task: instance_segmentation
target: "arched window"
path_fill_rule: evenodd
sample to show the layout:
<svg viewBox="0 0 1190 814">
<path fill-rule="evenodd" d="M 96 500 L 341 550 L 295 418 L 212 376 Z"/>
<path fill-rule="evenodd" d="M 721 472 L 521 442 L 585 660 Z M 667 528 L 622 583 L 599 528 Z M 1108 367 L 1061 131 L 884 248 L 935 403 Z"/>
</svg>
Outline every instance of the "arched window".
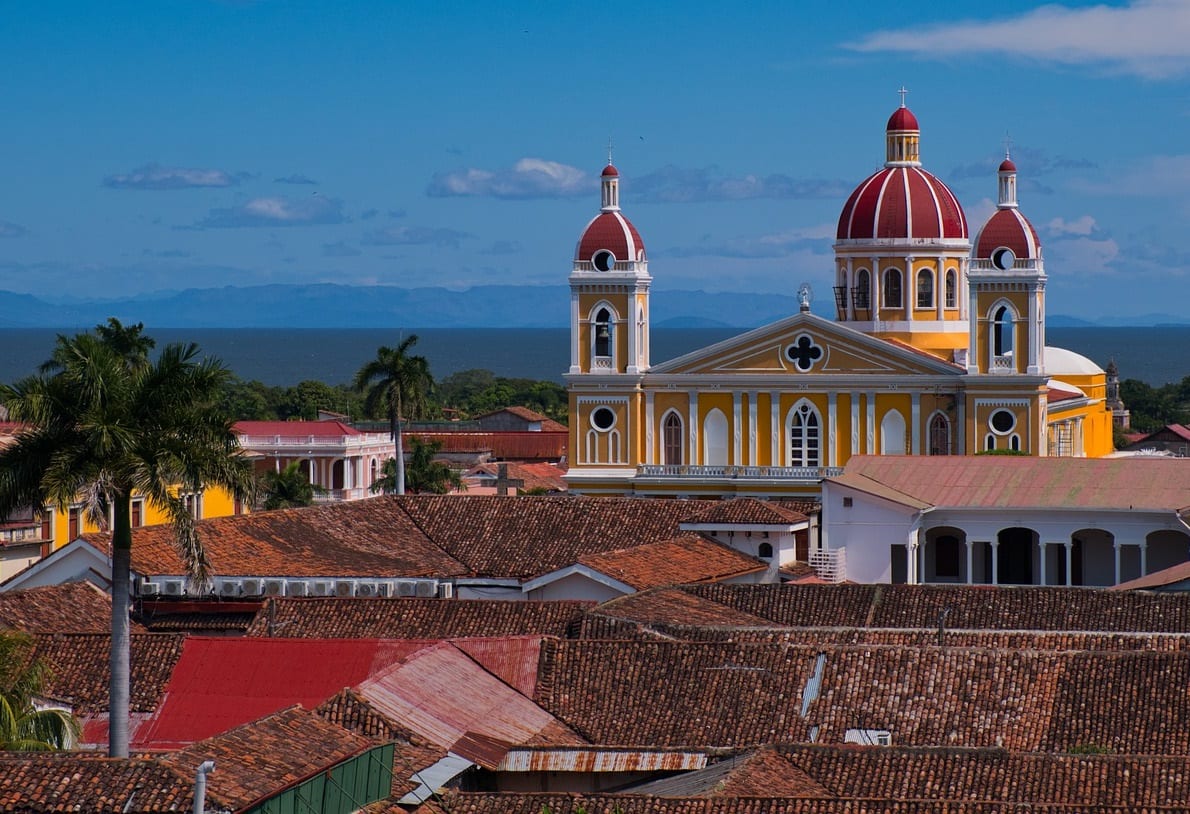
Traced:
<svg viewBox="0 0 1190 814">
<path fill-rule="evenodd" d="M 985 437 L 985 450 L 991 451 L 996 449 L 996 438 L 994 434 L 988 433 Z"/>
<path fill-rule="evenodd" d="M 998 357 L 1003 357 L 1013 352 L 1014 344 L 1014 315 L 1008 306 L 1001 306 L 995 312 L 993 320 L 993 334 L 994 354 Z"/>
<path fill-rule="evenodd" d="M 1016 451 L 1020 451 L 1021 447 L 1021 439 L 1019 435 L 1014 433 L 1010 438 L 1010 449 Z"/>
<path fill-rule="evenodd" d="M 916 302 L 918 308 L 930 308 L 934 306 L 934 277 L 932 271 L 927 269 L 923 269 L 918 272 L 917 279 L 917 297 Z"/>
<path fill-rule="evenodd" d="M 934 413 L 929 422 L 928 431 L 928 455 L 951 455 L 951 433 L 949 420 L 943 413 Z"/>
<path fill-rule="evenodd" d="M 683 445 L 684 436 L 682 419 L 676 411 L 669 411 L 663 420 L 662 432 L 663 442 L 663 464 L 679 465 L 683 463 Z"/>
<path fill-rule="evenodd" d="M 718 409 L 712 409 L 707 413 L 703 426 L 703 464 L 709 466 L 726 466 L 728 462 L 728 422 L 723 412 Z"/>
<path fill-rule="evenodd" d="M 903 307 L 902 291 L 902 278 L 900 269 L 891 268 L 884 271 L 883 284 L 883 293 L 882 306 L 888 308 L 899 308 Z"/>
<path fill-rule="evenodd" d="M 957 297 L 956 274 L 955 269 L 947 269 L 945 277 L 945 308 L 957 308 Z"/>
<path fill-rule="evenodd" d="M 596 358 L 608 359 L 612 356 L 614 324 L 610 311 L 606 308 L 602 308 L 596 313 L 593 325 L 594 335 L 593 340 L 594 354 Z"/>
<path fill-rule="evenodd" d="M 869 270 L 862 268 L 857 271 L 855 279 L 855 285 L 853 289 L 853 307 L 856 309 L 870 309 L 870 291 L 871 283 Z"/>
<path fill-rule="evenodd" d="M 821 428 L 818 413 L 808 401 L 800 401 L 791 411 L 789 419 L 790 457 L 789 465 L 795 467 L 820 467 L 820 448 Z"/>
<path fill-rule="evenodd" d="M 906 425 L 904 417 L 897 410 L 892 410 L 885 414 L 881 422 L 881 454 L 890 455 L 900 455 L 906 453 Z"/>
<path fill-rule="evenodd" d="M 773 546 L 769 543 L 765 542 L 760 544 L 758 547 L 758 551 L 757 555 L 759 559 L 771 560 L 773 556 Z"/>
</svg>

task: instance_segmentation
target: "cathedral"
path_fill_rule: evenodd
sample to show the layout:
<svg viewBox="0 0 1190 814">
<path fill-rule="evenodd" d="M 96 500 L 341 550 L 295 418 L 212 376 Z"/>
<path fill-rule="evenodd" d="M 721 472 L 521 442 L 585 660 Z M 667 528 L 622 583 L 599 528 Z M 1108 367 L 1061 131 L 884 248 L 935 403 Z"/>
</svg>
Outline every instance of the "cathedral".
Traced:
<svg viewBox="0 0 1190 814">
<path fill-rule="evenodd" d="M 578 239 L 570 285 L 570 468 L 566 479 L 575 493 L 691 497 L 738 496 L 816 498 L 823 478 L 836 476 L 853 455 L 1012 455 L 1098 457 L 1112 452 L 1112 416 L 1105 372 L 1087 357 L 1045 344 L 1045 271 L 1039 235 L 1018 206 L 1016 166 L 1007 154 L 997 171 L 998 208 L 972 237 L 963 207 L 945 183 L 922 167 L 919 123 L 902 98 L 887 124 L 885 166 L 858 184 L 841 208 L 834 247 L 833 319 L 811 311 L 809 290 L 802 288 L 798 313 L 668 361 L 653 364 L 649 353 L 651 277 L 643 237 L 621 210 L 618 170 L 609 163 L 601 175 L 601 208 Z"/>
</svg>

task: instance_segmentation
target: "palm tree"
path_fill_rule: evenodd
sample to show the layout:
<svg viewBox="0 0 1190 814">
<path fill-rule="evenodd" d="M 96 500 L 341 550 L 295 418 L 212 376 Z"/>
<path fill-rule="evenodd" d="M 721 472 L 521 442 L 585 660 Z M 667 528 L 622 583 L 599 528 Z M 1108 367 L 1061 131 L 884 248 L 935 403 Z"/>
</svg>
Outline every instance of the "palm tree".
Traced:
<svg viewBox="0 0 1190 814">
<path fill-rule="evenodd" d="M 65 709 L 37 709 L 34 699 L 42 693 L 47 674 L 44 662 L 33 657 L 33 641 L 27 634 L 11 631 L 0 631 L 0 741 L 0 751 L 41 751 L 67 749 L 74 745 L 78 732 L 78 723 Z"/>
<path fill-rule="evenodd" d="M 416 437 L 411 437 L 411 449 L 406 471 L 408 491 L 415 493 L 446 494 L 452 490 L 463 488 L 463 482 L 461 476 L 445 462 L 434 459 L 435 454 L 441 450 L 442 445 L 441 441 L 423 441 Z M 370 487 L 372 492 L 396 493 L 397 477 L 396 459 L 390 459 L 383 465 L 382 474 Z"/>
<path fill-rule="evenodd" d="M 132 496 L 137 493 L 166 513 L 174 527 L 180 553 L 196 585 L 205 583 L 210 568 L 183 496 L 213 484 L 226 487 L 242 500 L 252 494 L 253 482 L 250 462 L 240 454 L 236 437 L 217 407 L 229 371 L 216 359 L 199 360 L 195 344 L 170 344 L 154 362 L 147 357 L 152 341 L 140 335 L 141 325 L 126 328 L 113 320 L 93 333 L 58 337 L 52 357 L 39 374 L 0 388 L 0 397 L 13 419 L 26 425 L 13 443 L 0 452 L 0 518 L 18 508 L 55 506 L 64 511 L 80 500 L 89 519 L 112 534 L 112 616 L 109 755 L 127 758 L 129 713 L 129 618 Z"/>
<path fill-rule="evenodd" d="M 433 380 L 425 357 L 408 355 L 409 350 L 418 340 L 417 335 L 411 335 L 394 348 L 383 346 L 378 349 L 376 358 L 366 363 L 356 374 L 353 387 L 364 395 L 365 409 L 369 415 L 385 414 L 389 422 L 391 436 L 394 442 L 396 467 L 396 494 L 403 495 L 405 491 L 405 465 L 402 438 L 401 420 L 421 417 L 426 408 L 428 391 L 433 387 Z"/>
<path fill-rule="evenodd" d="M 269 470 L 263 473 L 258 488 L 262 499 L 261 508 L 268 510 L 310 506 L 314 501 L 315 495 L 326 491 L 322 487 L 312 484 L 307 475 L 301 468 L 301 461 L 293 461 L 279 471 Z"/>
</svg>

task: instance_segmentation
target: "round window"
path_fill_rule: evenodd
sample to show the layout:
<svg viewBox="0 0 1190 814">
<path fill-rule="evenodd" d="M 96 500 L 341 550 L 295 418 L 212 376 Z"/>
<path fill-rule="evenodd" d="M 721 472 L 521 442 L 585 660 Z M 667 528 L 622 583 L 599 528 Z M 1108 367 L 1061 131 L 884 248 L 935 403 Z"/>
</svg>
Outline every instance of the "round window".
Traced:
<svg viewBox="0 0 1190 814">
<path fill-rule="evenodd" d="M 616 416 L 613 410 L 607 407 L 599 407 L 592 412 L 590 418 L 592 426 L 596 429 L 602 431 L 606 431 L 612 428 L 616 422 Z"/>
<path fill-rule="evenodd" d="M 596 270 L 606 272 L 613 268 L 615 261 L 615 257 L 612 252 L 605 250 L 599 250 L 592 256 L 592 262 Z"/>
<path fill-rule="evenodd" d="M 1009 433 L 1015 426 L 1016 422 L 1016 416 L 1010 411 L 1001 409 L 993 413 L 990 418 L 989 423 L 994 432 L 1001 434 Z"/>
<path fill-rule="evenodd" d="M 999 269 L 1003 270 L 1007 270 L 1013 267 L 1015 260 L 1015 256 L 1011 249 L 1004 247 L 1000 247 L 995 250 L 992 255 L 993 264 Z"/>
</svg>

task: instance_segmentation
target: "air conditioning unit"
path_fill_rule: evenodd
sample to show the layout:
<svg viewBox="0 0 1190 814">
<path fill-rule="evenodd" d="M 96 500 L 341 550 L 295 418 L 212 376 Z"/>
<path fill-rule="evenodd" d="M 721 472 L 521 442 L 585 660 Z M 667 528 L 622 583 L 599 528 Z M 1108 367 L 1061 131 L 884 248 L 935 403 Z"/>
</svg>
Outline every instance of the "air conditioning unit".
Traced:
<svg viewBox="0 0 1190 814">
<path fill-rule="evenodd" d="M 311 583 L 310 595 L 319 596 L 330 596 L 335 594 L 335 582 L 326 580 L 318 580 Z"/>
<path fill-rule="evenodd" d="M 434 582 L 426 581 L 419 581 L 416 583 L 415 594 L 416 596 L 422 598 L 434 598 L 436 591 L 436 585 Z"/>
<path fill-rule="evenodd" d="M 450 583 L 439 583 L 438 588 L 438 596 L 442 599 L 452 599 L 454 596 L 454 585 Z"/>
<path fill-rule="evenodd" d="M 301 597 L 310 595 L 312 586 L 310 582 L 305 580 L 292 580 L 287 583 L 285 592 L 288 596 Z"/>
<path fill-rule="evenodd" d="M 220 582 L 218 589 L 219 596 L 230 597 L 240 596 L 243 590 L 243 580 L 229 580 L 225 579 Z"/>
<path fill-rule="evenodd" d="M 183 596 L 186 592 L 186 581 L 183 579 L 176 578 L 163 580 L 161 584 L 163 594 L 171 596 Z"/>
<path fill-rule="evenodd" d="M 242 581 L 242 591 L 245 596 L 260 596 L 263 592 L 263 580 L 259 579 L 246 579 Z"/>
<path fill-rule="evenodd" d="M 353 580 L 338 580 L 335 585 L 335 595 L 341 597 L 350 597 L 354 595 L 356 582 Z"/>
<path fill-rule="evenodd" d="M 406 580 L 402 580 L 397 582 L 397 595 L 404 597 L 410 597 L 415 595 L 416 589 L 416 582 Z"/>
<path fill-rule="evenodd" d="M 379 592 L 377 583 L 369 581 L 365 582 L 360 581 L 356 587 L 356 596 L 363 597 L 377 597 Z"/>
<path fill-rule="evenodd" d="M 148 581 L 140 582 L 140 596 L 155 596 L 161 593 L 161 587 L 160 583 Z"/>
<path fill-rule="evenodd" d="M 286 595 L 286 583 L 284 580 L 274 579 L 272 580 L 265 580 L 263 595 L 273 597 Z"/>
<path fill-rule="evenodd" d="M 377 595 L 381 597 L 392 597 L 397 595 L 397 591 L 396 584 L 392 581 L 381 581 L 377 583 Z"/>
</svg>

